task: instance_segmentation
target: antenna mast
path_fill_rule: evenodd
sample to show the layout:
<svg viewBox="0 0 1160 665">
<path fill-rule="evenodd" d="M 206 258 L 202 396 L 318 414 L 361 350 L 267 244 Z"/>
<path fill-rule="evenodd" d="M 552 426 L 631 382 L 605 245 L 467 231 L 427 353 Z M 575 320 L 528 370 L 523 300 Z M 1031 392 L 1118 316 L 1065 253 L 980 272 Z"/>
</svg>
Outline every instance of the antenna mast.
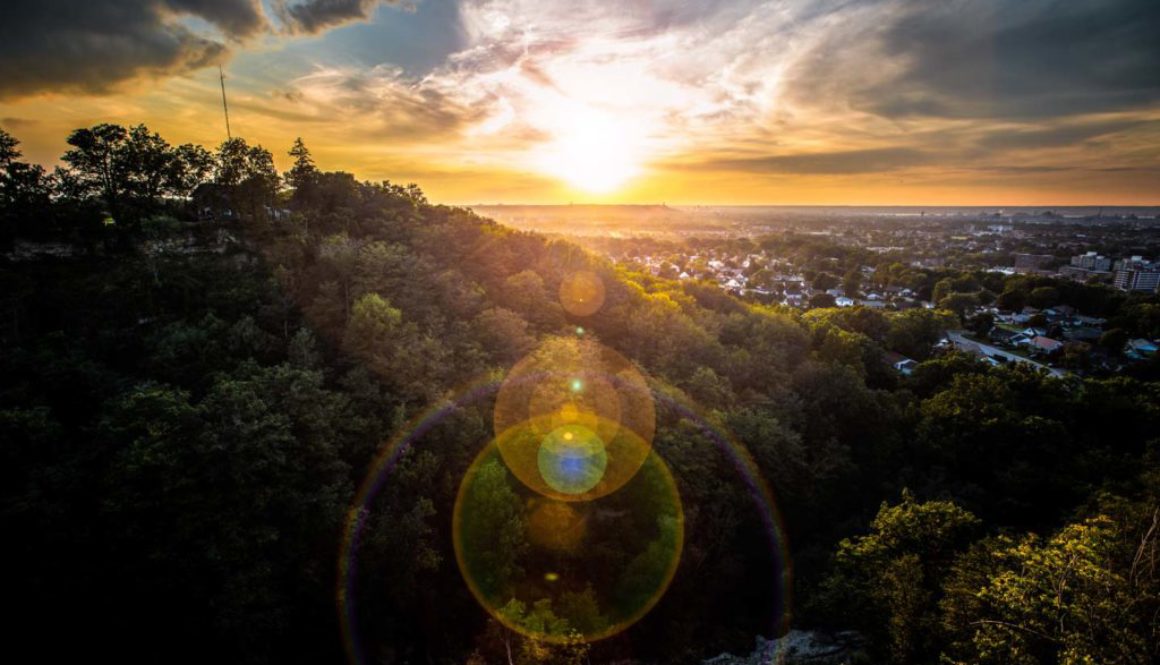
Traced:
<svg viewBox="0 0 1160 665">
<path fill-rule="evenodd" d="M 219 73 L 222 95 L 223 108 L 227 132 L 227 138 L 232 140 L 232 137 L 229 120 L 228 107 L 224 82 L 224 72 L 219 64 Z"/>
</svg>

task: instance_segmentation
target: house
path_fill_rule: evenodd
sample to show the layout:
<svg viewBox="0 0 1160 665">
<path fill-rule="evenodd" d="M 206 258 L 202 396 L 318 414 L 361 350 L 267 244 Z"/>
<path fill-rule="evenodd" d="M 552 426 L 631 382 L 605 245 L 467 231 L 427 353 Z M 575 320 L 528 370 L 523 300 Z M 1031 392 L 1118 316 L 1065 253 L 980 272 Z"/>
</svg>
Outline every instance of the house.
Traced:
<svg viewBox="0 0 1160 665">
<path fill-rule="evenodd" d="M 1091 342 L 1098 341 L 1102 334 L 1102 330 L 1099 328 L 1082 326 L 1084 327 L 1075 327 L 1065 331 L 1065 335 L 1069 340 Z"/>
<path fill-rule="evenodd" d="M 989 337 L 993 342 L 1005 344 L 1011 344 L 1013 339 L 1021 334 L 1021 333 L 996 326 L 989 331 Z"/>
<path fill-rule="evenodd" d="M 1029 336 L 1023 333 L 1020 333 L 1013 337 L 1009 340 L 1009 344 L 1016 346 L 1025 346 L 1031 344 L 1032 337 Z"/>
<path fill-rule="evenodd" d="M 1028 337 L 1047 336 L 1047 330 L 1043 328 L 1035 327 L 1028 327 L 1021 332 Z"/>
<path fill-rule="evenodd" d="M 835 298 L 835 303 L 837 307 L 849 307 L 854 306 L 855 302 L 854 299 L 844 296 L 840 296 Z"/>
<path fill-rule="evenodd" d="M 1087 326 L 1093 326 L 1097 327 L 1102 326 L 1106 323 L 1106 319 L 1098 317 L 1093 317 L 1082 315 L 1076 315 L 1074 318 L 1077 323 Z"/>
<path fill-rule="evenodd" d="M 1030 340 L 1030 346 L 1035 350 L 1048 354 L 1053 354 L 1059 352 L 1064 346 L 1063 342 L 1045 336 L 1037 335 Z"/>
<path fill-rule="evenodd" d="M 891 351 L 885 354 L 885 359 L 892 367 L 896 371 L 905 376 L 911 375 L 914 369 L 919 364 L 914 360 L 909 358 L 899 353 Z"/>
<path fill-rule="evenodd" d="M 1150 357 L 1156 354 L 1157 350 L 1157 344 L 1146 339 L 1139 338 L 1130 340 L 1125 347 L 1125 354 L 1131 357 L 1140 357 L 1138 358 Z"/>
<path fill-rule="evenodd" d="M 199 220 L 233 219 L 235 215 L 233 208 L 233 199 L 237 187 L 230 185 L 225 185 L 214 183 L 202 183 L 195 188 L 190 196 Z"/>
</svg>

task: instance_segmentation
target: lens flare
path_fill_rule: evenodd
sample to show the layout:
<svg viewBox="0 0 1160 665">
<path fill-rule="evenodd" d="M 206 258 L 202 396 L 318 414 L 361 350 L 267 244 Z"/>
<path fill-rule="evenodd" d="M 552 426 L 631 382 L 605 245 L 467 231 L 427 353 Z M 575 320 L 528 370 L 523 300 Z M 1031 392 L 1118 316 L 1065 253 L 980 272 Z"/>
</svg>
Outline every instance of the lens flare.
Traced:
<svg viewBox="0 0 1160 665">
<path fill-rule="evenodd" d="M 587 338 L 560 337 L 550 339 L 520 361 L 508 372 L 497 396 L 494 414 L 494 430 L 498 435 L 516 426 L 525 425 L 537 428 L 534 433 L 541 438 L 562 425 L 579 424 L 593 430 L 606 442 L 612 440 L 621 428 L 627 428 L 647 443 L 651 443 L 656 427 L 656 413 L 651 391 L 645 378 L 631 362 L 613 350 Z"/>
<path fill-rule="evenodd" d="M 599 276 L 590 271 L 578 271 L 567 276 L 561 283 L 559 291 L 559 299 L 562 306 L 568 313 L 578 317 L 585 317 L 593 315 L 602 308 L 605 298 L 605 289 L 603 281 Z"/>
<path fill-rule="evenodd" d="M 541 477 L 553 490 L 571 495 L 578 495 L 592 490 L 603 479 L 608 463 L 608 458 L 603 441 L 591 430 L 579 425 L 566 425 L 555 430 L 542 440 L 537 456 L 537 464 Z"/>
<path fill-rule="evenodd" d="M 653 452 L 631 481 L 613 494 L 581 504 L 555 502 L 537 496 L 509 471 L 494 442 L 485 447 L 466 474 L 458 493 L 453 515 L 453 539 L 457 562 L 472 594 L 493 617 L 512 630 L 532 638 L 555 643 L 578 640 L 593 641 L 616 635 L 640 619 L 657 603 L 671 583 L 679 563 L 684 539 L 684 515 L 674 479 L 662 459 Z M 608 559 L 610 552 L 618 553 L 615 561 Z"/>
<path fill-rule="evenodd" d="M 528 534 L 532 544 L 545 549 L 571 551 L 580 546 L 586 533 L 587 514 L 580 509 L 587 507 L 583 504 L 566 503 L 544 499 L 534 499 L 529 501 Z M 554 581 L 559 580 L 559 574 L 554 572 L 545 573 L 545 580 Z"/>
<path fill-rule="evenodd" d="M 493 617 L 523 634 L 537 634 L 535 620 L 545 618 L 533 605 L 537 598 L 548 601 L 548 608 L 570 617 L 568 626 L 586 640 L 612 636 L 643 617 L 662 596 L 671 581 L 680 558 L 685 526 L 679 498 L 663 461 L 650 458 L 623 491 L 591 502 L 560 502 L 539 496 L 513 479 L 494 445 L 485 446 L 462 480 L 450 525 L 457 563 L 470 591 Z M 458 413 L 497 398 L 503 385 L 489 379 L 454 390 L 450 398 L 417 415 L 382 444 L 348 508 L 339 545 L 335 600 L 345 651 L 350 665 L 368 665 L 385 645 L 376 638 L 374 618 L 363 611 L 365 599 L 385 591 L 363 572 L 362 546 L 375 523 L 376 501 L 395 479 L 401 461 L 411 451 L 435 444 L 427 439 L 433 431 L 452 425 Z M 779 634 L 786 629 L 791 606 L 792 567 L 781 521 L 771 491 L 746 448 L 714 419 L 708 419 L 682 395 L 665 392 L 662 387 L 655 397 L 726 454 L 761 515 L 777 582 L 764 591 L 777 603 L 770 617 L 769 632 Z M 652 544 L 653 557 L 634 557 L 634 566 L 643 572 L 639 584 L 610 585 L 603 580 L 626 565 L 596 559 L 612 528 L 631 534 L 635 528 Z M 475 521 L 475 515 L 490 513 L 474 504 L 480 497 L 481 467 L 494 460 L 492 487 L 498 477 L 509 491 L 490 521 Z M 518 550 L 521 570 L 500 570 L 505 576 L 488 574 L 488 551 L 500 552 Z M 499 581 L 523 583 L 521 592 L 501 601 Z M 588 578 L 578 576 L 585 568 L 571 565 L 578 560 L 594 571 Z M 555 597 L 537 596 L 531 590 L 558 592 Z M 661 575 L 655 562 L 669 558 Z M 641 602 L 641 591 L 652 589 L 650 597 Z M 672 506 L 667 510 L 656 510 L 656 503 Z M 503 557 L 492 557 L 491 563 L 504 564 Z M 655 497 L 651 506 L 638 501 Z M 501 528 L 509 522 L 520 528 Z"/>
</svg>

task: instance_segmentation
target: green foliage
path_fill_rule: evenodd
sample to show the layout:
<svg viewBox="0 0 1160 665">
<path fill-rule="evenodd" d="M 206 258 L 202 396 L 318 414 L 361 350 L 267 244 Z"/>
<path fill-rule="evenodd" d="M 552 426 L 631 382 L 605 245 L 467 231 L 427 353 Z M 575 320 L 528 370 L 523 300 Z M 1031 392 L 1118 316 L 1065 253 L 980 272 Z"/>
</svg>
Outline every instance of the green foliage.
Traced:
<svg viewBox="0 0 1160 665">
<path fill-rule="evenodd" d="M 146 129 L 102 125 L 76 132 L 55 174 L 21 162 L 16 139 L 0 132 L 0 206 L 8 240 L 32 236 L 79 243 L 76 259 L 0 265 L 0 503 L 18 575 L 12 592 L 24 605 L 12 634 L 59 639 L 38 617 L 58 616 L 78 657 L 114 651 L 135 662 L 163 652 L 178 662 L 334 661 L 334 574 L 339 533 L 356 488 L 380 450 L 414 418 L 460 394 L 455 387 L 500 376 L 546 335 L 583 333 L 621 352 L 647 372 L 659 396 L 656 448 L 673 470 L 686 511 L 682 568 L 665 598 L 631 636 L 649 662 L 698 662 L 723 650 L 746 650 L 774 613 L 769 592 L 783 584 L 749 490 L 716 437 L 674 405 L 686 398 L 743 442 L 776 494 L 793 551 L 800 624 L 862 629 L 878 657 L 932 663 L 941 653 L 960 662 L 1144 662 L 1155 661 L 1155 583 L 1134 560 L 1154 556 L 1148 509 L 1111 506 L 1042 540 L 1014 534 L 1055 529 L 1100 486 L 1132 491 L 1160 426 L 1158 384 L 1129 378 L 1058 380 L 1022 367 L 990 369 L 972 357 L 934 349 L 944 330 L 959 325 L 951 310 L 816 309 L 805 314 L 741 302 L 711 284 L 674 280 L 682 265 L 657 278 L 593 256 L 570 243 L 506 229 L 469 211 L 431 205 L 415 185 L 359 182 L 352 174 L 319 171 L 299 140 L 283 197 L 269 153 L 238 138 L 211 154 L 196 146 L 172 146 Z M 609 645 L 548 645 L 490 624 L 462 586 L 447 530 L 461 474 L 490 435 L 489 403 L 455 408 L 395 459 L 389 477 L 358 512 L 357 632 L 383 662 L 462 662 L 469 653 L 488 662 L 602 662 L 618 655 Z M 815 286 L 904 286 L 964 314 L 996 293 L 999 308 L 1063 303 L 1111 320 L 1103 347 L 1117 351 L 1130 336 L 1160 336 L 1154 300 L 1045 278 L 923 271 L 818 237 L 789 234 L 761 242 L 806 266 Z M 486 466 L 476 482 L 484 498 L 471 538 L 485 545 L 499 571 L 520 565 L 521 505 L 501 466 Z M 508 605 L 511 621 L 567 635 L 605 622 L 592 589 L 567 594 L 555 607 Z M 608 547 L 596 554 L 621 576 L 624 596 L 644 593 L 672 544 L 673 518 L 663 517 L 653 542 L 636 557 Z M 599 274 L 607 289 L 604 308 L 574 320 L 557 303 L 563 277 L 581 268 Z M 185 197 L 212 173 L 240 220 L 196 223 Z M 906 486 L 941 500 L 884 506 L 864 534 L 867 511 Z M 883 363 L 886 350 L 924 361 L 906 378 Z M 1043 600 L 1044 586 L 1062 579 L 1065 593 Z M 188 234 L 190 254 L 165 249 Z M 1078 364 L 1087 356 L 1075 345 L 1064 356 Z M 141 644 L 124 646 L 126 625 Z M 879 266 L 863 281 L 862 265 Z M 756 283 L 771 275 L 754 266 Z"/>
<path fill-rule="evenodd" d="M 1046 541 L 1032 536 L 1016 539 L 1001 537 L 984 542 L 972 555 L 964 558 L 948 581 L 944 608 L 948 630 L 957 636 L 950 649 L 953 663 L 1014 663 L 1032 665 L 1045 663 L 1129 665 L 1151 663 L 1160 653 L 1160 628 L 1155 621 L 1155 612 L 1160 610 L 1160 582 L 1153 567 L 1157 553 L 1157 509 L 1153 507 L 1151 515 L 1137 513 L 1138 523 L 1127 522 L 1128 514 L 1115 518 L 1103 514 L 1066 526 Z"/>
<path fill-rule="evenodd" d="M 894 506 L 883 504 L 871 525 L 871 534 L 839 542 L 834 575 L 826 583 L 826 598 L 832 605 L 830 610 L 856 620 L 863 629 L 877 638 L 875 644 L 890 656 L 890 663 L 929 663 L 939 650 L 937 607 L 941 585 L 949 571 L 956 554 L 966 548 L 982 525 L 975 516 L 950 502 L 934 501 L 921 503 L 904 490 L 901 503 Z"/>
</svg>

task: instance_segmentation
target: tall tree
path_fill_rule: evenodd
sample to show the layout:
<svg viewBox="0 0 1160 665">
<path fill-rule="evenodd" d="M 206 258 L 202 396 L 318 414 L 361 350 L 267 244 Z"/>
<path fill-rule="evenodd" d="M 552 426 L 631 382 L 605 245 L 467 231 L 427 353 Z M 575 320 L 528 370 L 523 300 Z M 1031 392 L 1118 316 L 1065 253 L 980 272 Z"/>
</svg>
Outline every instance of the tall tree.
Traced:
<svg viewBox="0 0 1160 665">
<path fill-rule="evenodd" d="M 122 153 L 128 134 L 127 130 L 119 125 L 103 123 L 90 128 L 75 130 L 66 140 L 71 147 L 62 157 L 75 179 L 80 194 L 100 196 L 115 219 L 120 211 L 125 187 L 126 166 Z"/>
</svg>

